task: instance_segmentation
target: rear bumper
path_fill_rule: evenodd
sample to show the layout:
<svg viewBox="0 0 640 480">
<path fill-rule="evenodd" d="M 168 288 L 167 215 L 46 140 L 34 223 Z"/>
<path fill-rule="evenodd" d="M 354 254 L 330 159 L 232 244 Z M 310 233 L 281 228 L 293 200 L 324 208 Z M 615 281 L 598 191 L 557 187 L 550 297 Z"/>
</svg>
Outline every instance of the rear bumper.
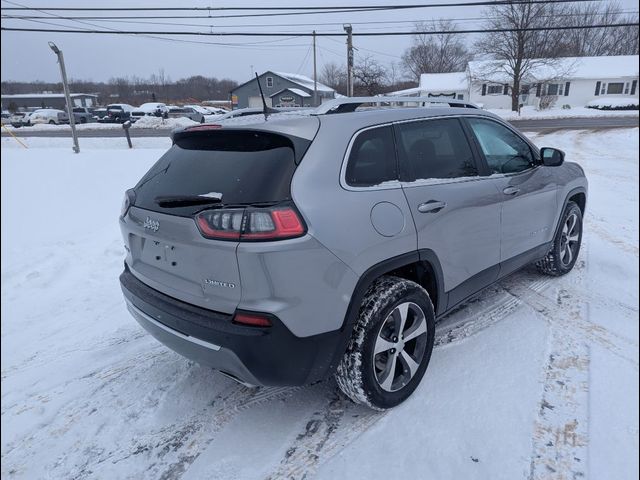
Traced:
<svg viewBox="0 0 640 480">
<path fill-rule="evenodd" d="M 326 377 L 334 368 L 335 359 L 340 357 L 338 350 L 342 347 L 344 333 L 340 330 L 307 337 L 296 337 L 276 316 L 271 316 L 273 327 L 265 328 L 244 326 L 232 323 L 232 315 L 216 312 L 186 303 L 154 290 L 136 278 L 126 267 L 120 278 L 121 286 L 129 310 L 135 319 L 155 338 L 176 352 L 201 364 L 210 366 L 243 382 L 253 385 L 278 386 L 294 386 L 308 384 Z"/>
</svg>

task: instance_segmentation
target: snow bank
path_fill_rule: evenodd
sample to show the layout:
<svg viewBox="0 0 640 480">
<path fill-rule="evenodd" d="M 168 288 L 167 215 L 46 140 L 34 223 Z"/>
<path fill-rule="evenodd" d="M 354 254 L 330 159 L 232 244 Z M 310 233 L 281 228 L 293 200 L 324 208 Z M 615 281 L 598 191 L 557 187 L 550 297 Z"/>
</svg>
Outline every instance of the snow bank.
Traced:
<svg viewBox="0 0 640 480">
<path fill-rule="evenodd" d="M 132 128 L 174 129 L 177 128 L 182 128 L 190 126 L 199 125 L 199 123 L 185 117 L 171 118 L 164 119 L 160 117 L 150 116 L 143 116 L 132 125 Z"/>
<path fill-rule="evenodd" d="M 546 110 L 537 110 L 532 106 L 526 106 L 521 109 L 520 115 L 516 112 L 505 109 L 486 109 L 506 120 L 525 120 L 548 119 L 579 118 L 623 117 L 638 117 L 638 111 L 608 111 L 596 110 L 592 108 L 578 107 L 573 107 L 569 109 L 554 108 Z"/>
</svg>

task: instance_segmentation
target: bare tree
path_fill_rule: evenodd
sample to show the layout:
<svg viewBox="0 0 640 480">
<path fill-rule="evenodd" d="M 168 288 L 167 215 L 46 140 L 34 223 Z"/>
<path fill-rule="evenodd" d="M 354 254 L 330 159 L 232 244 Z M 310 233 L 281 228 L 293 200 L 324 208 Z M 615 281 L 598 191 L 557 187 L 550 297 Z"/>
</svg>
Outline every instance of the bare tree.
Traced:
<svg viewBox="0 0 640 480">
<path fill-rule="evenodd" d="M 490 32 L 483 35 L 476 44 L 477 51 L 494 59 L 483 63 L 483 67 L 473 73 L 473 80 L 492 80 L 496 78 L 507 79 L 510 85 L 511 109 L 517 112 L 519 104 L 519 97 L 523 80 L 533 77 L 543 68 L 548 72 L 557 72 L 550 77 L 559 77 L 569 72 L 560 72 L 560 69 L 572 68 L 557 60 L 561 52 L 560 39 L 564 32 L 556 30 L 524 30 L 532 28 L 557 25 L 558 20 L 563 14 L 562 7 L 557 4 L 532 3 L 528 1 L 523 3 L 511 3 L 492 6 L 485 11 L 487 29 L 512 29 L 516 31 Z"/>
<path fill-rule="evenodd" d="M 366 56 L 358 59 L 354 66 L 353 72 L 354 80 L 354 89 L 369 96 L 377 95 L 385 89 L 387 78 L 387 69 L 371 56 Z"/>
<path fill-rule="evenodd" d="M 346 69 L 337 63 L 332 62 L 323 65 L 319 78 L 321 82 L 333 88 L 341 94 L 346 94 L 347 78 Z"/>
<path fill-rule="evenodd" d="M 417 34 L 413 36 L 412 45 L 404 53 L 402 57 L 402 65 L 408 75 L 417 80 L 422 73 L 436 73 L 461 71 L 465 70 L 467 62 L 471 57 L 464 43 L 464 38 L 457 34 L 450 33 L 428 34 Z M 441 21 L 436 24 L 419 23 L 415 25 L 415 31 L 437 31 L 452 32 L 456 30 L 456 25 L 450 21 Z"/>
<path fill-rule="evenodd" d="M 562 25 L 575 27 L 593 25 L 610 25 L 618 23 L 635 23 L 635 26 L 600 28 L 567 29 L 561 39 L 561 52 L 563 56 L 588 56 L 629 55 L 638 54 L 638 15 L 624 15 L 620 5 L 615 3 L 593 3 L 571 4 L 567 8 L 567 14 L 559 19 Z"/>
</svg>

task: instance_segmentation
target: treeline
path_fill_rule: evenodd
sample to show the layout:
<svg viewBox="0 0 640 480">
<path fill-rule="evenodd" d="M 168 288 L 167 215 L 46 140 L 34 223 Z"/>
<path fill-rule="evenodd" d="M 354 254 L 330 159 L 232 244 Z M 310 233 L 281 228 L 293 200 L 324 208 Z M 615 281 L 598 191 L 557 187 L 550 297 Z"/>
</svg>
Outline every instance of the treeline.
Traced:
<svg viewBox="0 0 640 480">
<path fill-rule="evenodd" d="M 192 102 L 200 102 L 206 100 L 228 100 L 230 91 L 237 85 L 237 81 L 197 75 L 173 81 L 161 70 L 158 74 L 154 74 L 147 78 L 142 78 L 134 76 L 113 78 L 106 82 L 97 82 L 72 79 L 70 83 L 70 89 L 72 93 L 84 93 L 97 94 L 101 104 L 114 103 L 129 103 L 137 106 L 142 103 L 155 101 L 169 103 Z M 2 81 L 1 86 L 2 94 L 24 94 L 38 92 L 49 92 L 58 93 L 63 91 L 61 82 L 51 83 L 38 81 L 30 82 Z"/>
</svg>

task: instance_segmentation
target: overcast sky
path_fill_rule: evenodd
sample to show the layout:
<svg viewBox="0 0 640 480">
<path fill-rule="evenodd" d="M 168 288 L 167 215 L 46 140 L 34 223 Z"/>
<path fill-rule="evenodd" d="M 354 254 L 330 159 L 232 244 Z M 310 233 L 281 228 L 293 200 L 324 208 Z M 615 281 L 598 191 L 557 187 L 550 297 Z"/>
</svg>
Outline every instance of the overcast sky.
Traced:
<svg viewBox="0 0 640 480">
<path fill-rule="evenodd" d="M 55 57 L 47 45 L 52 40 L 64 51 L 69 78 L 106 82 L 111 77 L 132 76 L 147 77 L 162 70 L 173 80 L 194 75 L 214 76 L 243 82 L 249 79 L 252 71 L 276 70 L 312 75 L 311 38 L 235 37 L 172 37 L 180 42 L 135 36 L 39 33 L 3 31 L 1 35 L 1 80 L 29 80 L 59 81 L 59 72 Z M 374 12 L 340 13 L 313 15 L 249 18 L 157 20 L 138 20 L 149 22 L 166 22 L 171 24 L 99 23 L 112 29 L 131 30 L 256 31 L 305 32 L 343 32 L 341 23 L 352 23 L 355 31 L 411 30 L 415 21 L 433 21 L 440 18 L 455 19 L 459 29 L 479 27 L 482 7 L 447 7 Z M 398 3 L 384 0 L 351 0 L 324 2 L 317 0 L 284 0 L 275 2 L 190 0 L 179 2 L 164 0 L 112 0 L 101 2 L 62 0 L 2 0 L 2 8 L 19 5 L 34 7 L 50 6 L 65 7 L 96 6 L 121 7 L 232 6 L 381 5 Z M 410 45 L 411 37 L 354 37 L 354 46 L 358 48 L 356 55 L 371 55 L 384 64 L 399 62 L 402 52 Z M 318 70 L 325 62 L 346 62 L 345 41 L 342 37 L 320 37 L 318 41 Z M 53 16 L 45 21 L 56 25 L 2 19 L 2 25 L 29 28 L 95 28 L 89 25 L 63 21 Z M 207 12 L 96 12 L 105 15 L 205 15 Z M 622 8 L 637 10 L 639 0 L 620 0 Z M 2 10 L 4 15 L 47 15 L 40 12 L 19 12 Z M 442 0 L 403 0 L 401 4 L 442 2 Z M 258 12 L 227 11 L 210 13 L 214 15 L 229 15 Z M 94 15 L 81 12 L 52 12 L 58 15 Z M 220 42 L 234 45 L 186 43 L 185 40 L 196 42 Z M 364 24 L 358 22 L 381 22 Z"/>
</svg>

